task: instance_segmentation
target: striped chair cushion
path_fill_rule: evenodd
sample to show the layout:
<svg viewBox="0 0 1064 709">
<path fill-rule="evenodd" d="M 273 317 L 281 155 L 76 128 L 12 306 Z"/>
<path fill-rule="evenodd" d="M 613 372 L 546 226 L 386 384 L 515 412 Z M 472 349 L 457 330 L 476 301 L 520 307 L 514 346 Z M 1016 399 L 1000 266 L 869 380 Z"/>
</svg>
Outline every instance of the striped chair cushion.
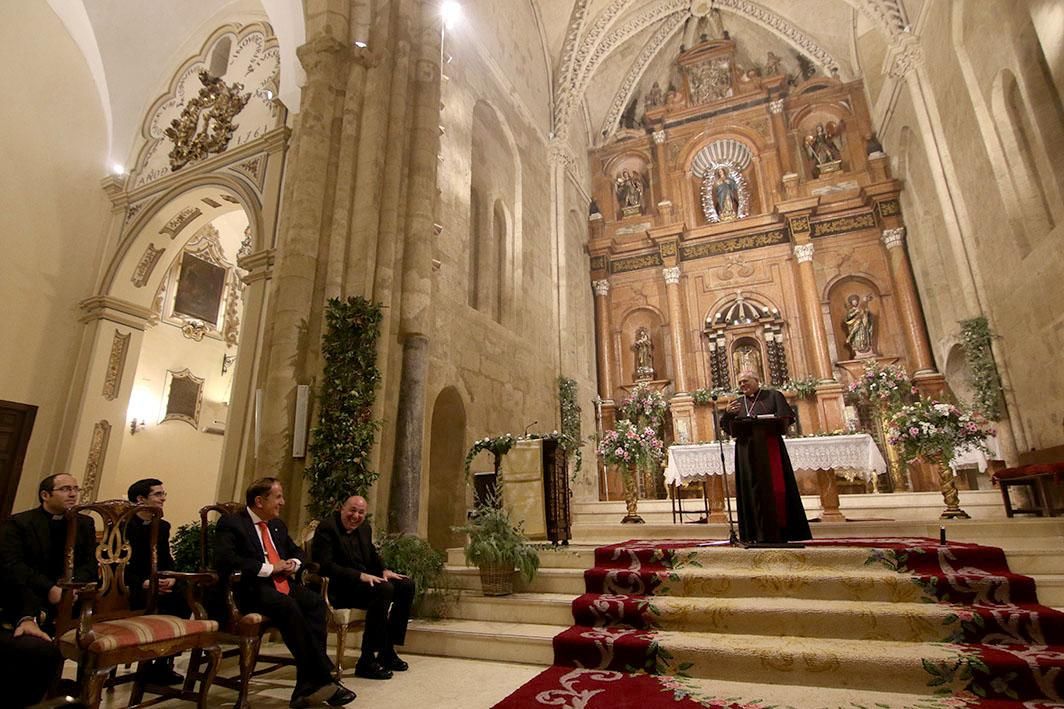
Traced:
<svg viewBox="0 0 1064 709">
<path fill-rule="evenodd" d="M 337 608 L 333 610 L 331 618 L 332 622 L 337 625 L 348 625 L 356 621 L 364 621 L 366 617 L 366 610 L 351 608 Z"/>
<path fill-rule="evenodd" d="M 93 623 L 92 630 L 97 638 L 88 646 L 88 651 L 96 653 L 106 652 L 121 648 L 181 638 L 206 632 L 215 632 L 219 626 L 214 620 L 191 620 L 165 615 L 146 615 Z M 62 636 L 61 642 L 73 645 L 76 641 L 76 630 L 70 630 Z"/>
</svg>

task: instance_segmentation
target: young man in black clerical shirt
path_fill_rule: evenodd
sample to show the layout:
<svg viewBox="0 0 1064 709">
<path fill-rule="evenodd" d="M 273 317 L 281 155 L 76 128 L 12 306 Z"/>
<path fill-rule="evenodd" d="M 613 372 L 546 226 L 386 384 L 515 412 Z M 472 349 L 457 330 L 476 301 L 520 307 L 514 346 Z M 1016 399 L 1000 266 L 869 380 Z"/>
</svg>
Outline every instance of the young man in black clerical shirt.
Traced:
<svg viewBox="0 0 1064 709">
<path fill-rule="evenodd" d="M 146 608 L 151 569 L 151 516 L 139 514 L 138 518 L 129 521 L 126 530 L 126 536 L 131 548 L 131 556 L 125 570 L 126 583 L 130 590 L 130 604 L 132 608 Z M 183 594 L 184 589 L 178 586 L 173 578 L 159 578 L 157 588 L 156 613 L 188 618 L 192 613 Z M 161 480 L 153 478 L 145 478 L 137 481 L 130 486 L 127 492 L 128 499 L 135 504 L 147 504 L 163 510 L 168 495 Z M 157 571 L 174 571 L 175 565 L 170 546 L 171 524 L 160 517 L 156 543 Z M 148 681 L 155 684 L 170 685 L 181 683 L 184 678 L 173 670 L 174 657 L 153 660 L 148 669 Z"/>
<path fill-rule="evenodd" d="M 75 477 L 61 473 L 45 477 L 39 485 L 40 506 L 14 515 L 5 522 L 0 532 L 0 562 L 7 575 L 4 589 L 16 588 L 32 596 L 36 604 L 46 615 L 45 628 L 50 628 L 63 593 L 57 584 L 64 576 L 64 549 L 67 532 L 66 512 L 77 505 L 80 489 Z M 86 582 L 97 580 L 97 567 L 94 551 L 96 541 L 94 521 L 89 517 L 82 515 L 78 517 L 75 540 L 73 580 Z"/>
<path fill-rule="evenodd" d="M 321 573 L 330 579 L 330 601 L 338 607 L 367 609 L 367 615 L 361 654 L 355 670 L 356 676 L 371 679 L 390 679 L 394 671 L 405 671 L 409 665 L 396 654 L 395 646 L 404 644 L 415 588 L 415 583 L 405 575 L 386 569 L 372 541 L 372 528 L 366 520 L 367 504 L 363 497 L 355 495 L 348 498 L 337 511 L 321 520 L 312 542 L 312 559 L 319 564 Z"/>
</svg>

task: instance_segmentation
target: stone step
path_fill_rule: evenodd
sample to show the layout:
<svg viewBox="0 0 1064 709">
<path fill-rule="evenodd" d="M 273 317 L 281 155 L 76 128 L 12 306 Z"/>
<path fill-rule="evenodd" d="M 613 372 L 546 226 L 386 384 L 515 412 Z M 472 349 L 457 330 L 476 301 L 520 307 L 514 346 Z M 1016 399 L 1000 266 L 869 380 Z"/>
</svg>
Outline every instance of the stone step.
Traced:
<svg viewBox="0 0 1064 709">
<path fill-rule="evenodd" d="M 1064 574 L 1045 574 L 1035 576 L 1036 588 L 1040 603 L 1060 610 L 1064 610 Z"/>
<path fill-rule="evenodd" d="M 541 567 L 530 584 L 519 576 L 514 576 L 514 590 L 518 592 L 557 594 L 564 594 L 572 598 L 585 592 L 584 569 L 574 568 L 547 568 Z M 481 592 L 481 585 L 479 571 L 476 567 L 452 566 L 448 564 L 445 568 L 448 586 L 453 589 Z"/>
<path fill-rule="evenodd" d="M 534 664 L 544 666 L 552 665 L 554 656 L 552 642 L 554 636 L 569 626 L 515 622 L 499 622 L 457 619 L 442 619 L 438 620 L 411 620 L 402 652 L 407 653 Z"/>
<path fill-rule="evenodd" d="M 462 592 L 447 608 L 446 615 L 449 619 L 479 621 L 504 622 L 518 620 L 524 623 L 555 625 L 565 627 L 573 624 L 572 603 L 574 596 L 567 594 L 533 593 L 515 593 L 508 596 L 483 596 L 477 591 Z"/>
</svg>

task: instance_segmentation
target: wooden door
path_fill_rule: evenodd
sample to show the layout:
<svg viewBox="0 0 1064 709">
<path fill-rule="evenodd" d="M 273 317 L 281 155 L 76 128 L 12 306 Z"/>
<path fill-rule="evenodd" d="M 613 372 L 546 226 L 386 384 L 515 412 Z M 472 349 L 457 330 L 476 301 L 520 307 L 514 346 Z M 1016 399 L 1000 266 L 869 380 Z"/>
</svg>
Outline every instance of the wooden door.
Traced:
<svg viewBox="0 0 1064 709">
<path fill-rule="evenodd" d="M 32 405 L 0 400 L 0 521 L 6 520 L 11 514 L 33 425 L 38 407 Z"/>
</svg>

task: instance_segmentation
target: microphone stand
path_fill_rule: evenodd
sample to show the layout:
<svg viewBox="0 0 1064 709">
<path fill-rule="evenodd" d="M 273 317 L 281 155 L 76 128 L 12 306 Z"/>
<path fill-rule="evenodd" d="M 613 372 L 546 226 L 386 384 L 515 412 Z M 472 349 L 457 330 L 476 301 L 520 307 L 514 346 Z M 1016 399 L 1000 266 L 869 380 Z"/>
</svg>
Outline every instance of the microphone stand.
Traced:
<svg viewBox="0 0 1064 709">
<path fill-rule="evenodd" d="M 712 401 L 714 430 L 718 446 L 721 464 L 721 469 L 729 530 L 729 537 L 728 542 L 730 546 L 743 546 L 738 538 L 736 531 L 732 513 L 732 509 L 726 471 L 726 463 L 720 426 L 718 418 L 719 413 L 717 404 L 718 394 L 711 394 Z"/>
</svg>

